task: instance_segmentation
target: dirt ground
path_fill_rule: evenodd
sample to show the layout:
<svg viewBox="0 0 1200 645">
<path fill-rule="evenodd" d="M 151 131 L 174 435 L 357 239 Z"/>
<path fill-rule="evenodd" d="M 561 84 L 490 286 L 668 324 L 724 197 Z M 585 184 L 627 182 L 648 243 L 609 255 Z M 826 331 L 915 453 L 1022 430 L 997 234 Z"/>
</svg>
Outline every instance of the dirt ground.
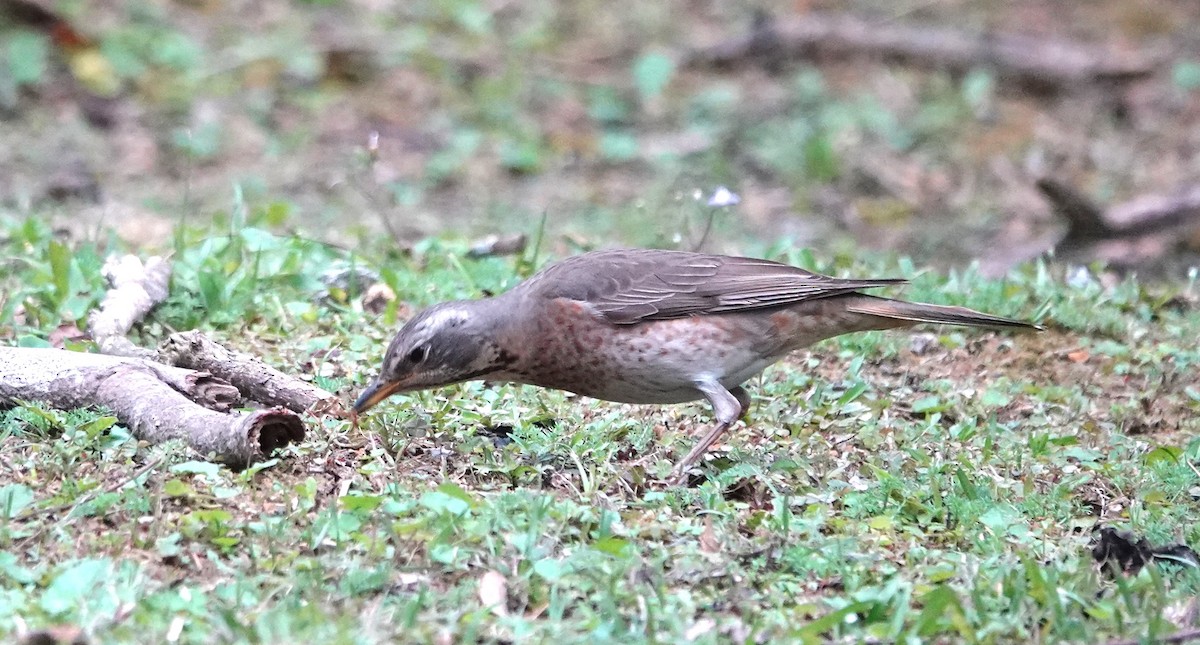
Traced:
<svg viewBox="0 0 1200 645">
<path fill-rule="evenodd" d="M 8 0 L 0 5 L 0 35 L 50 34 L 44 72 L 5 95 L 0 111 L 0 208 L 11 215 L 46 214 L 87 236 L 108 225 L 135 245 L 164 245 L 176 222 L 202 223 L 246 211 L 318 238 L 345 244 L 387 228 L 403 245 L 429 235 L 532 231 L 544 215 L 550 232 L 573 244 L 689 244 L 707 215 L 690 205 L 690 195 L 727 184 L 743 198 L 738 208 L 720 215 L 709 247 L 743 248 L 745 239 L 839 249 L 845 243 L 914 255 L 922 264 L 955 265 L 977 257 L 996 269 L 1053 245 L 1064 228 L 1034 184 L 1042 176 L 1060 177 L 1102 204 L 1195 184 L 1200 174 L 1200 5 L 1186 0 L 995 3 L 965 0 L 895 4 L 806 0 L 768 3 L 758 8 L 773 21 L 838 10 L 886 23 L 960 28 L 975 34 L 1021 33 L 1042 40 L 1077 39 L 1118 54 L 1151 51 L 1158 62 L 1146 81 L 1032 93 L 985 70 L 967 76 L 866 56 L 751 62 L 725 70 L 677 67 L 661 92 L 643 92 L 635 64 L 652 54 L 679 61 L 688 50 L 745 35 L 755 19 L 751 9 L 704 1 L 577 3 L 504 2 L 417 4 L 367 0 L 305 4 L 224 0 L 80 3 L 53 16 L 85 38 L 82 45 L 29 18 L 27 9 L 54 3 Z M 1177 233 L 1115 250 L 1118 260 L 1136 268 L 1193 251 L 1198 235 Z M 815 71 L 825 87 L 806 99 L 798 89 Z M 796 149 L 814 128 L 822 136 L 796 161 Z"/>
</svg>

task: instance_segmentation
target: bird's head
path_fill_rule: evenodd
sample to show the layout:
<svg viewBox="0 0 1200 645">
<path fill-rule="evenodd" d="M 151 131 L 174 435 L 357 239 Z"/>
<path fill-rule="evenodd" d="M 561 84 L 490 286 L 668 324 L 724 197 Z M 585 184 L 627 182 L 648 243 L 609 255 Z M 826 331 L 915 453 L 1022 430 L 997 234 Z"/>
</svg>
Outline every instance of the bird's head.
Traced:
<svg viewBox="0 0 1200 645">
<path fill-rule="evenodd" d="M 380 374 L 368 385 L 354 404 L 355 413 L 364 412 L 395 393 L 433 388 L 485 377 L 502 369 L 508 357 L 497 344 L 494 321 L 478 308 L 481 301 L 460 301 L 441 304 L 422 311 L 409 320 L 391 342 L 386 352 Z"/>
</svg>

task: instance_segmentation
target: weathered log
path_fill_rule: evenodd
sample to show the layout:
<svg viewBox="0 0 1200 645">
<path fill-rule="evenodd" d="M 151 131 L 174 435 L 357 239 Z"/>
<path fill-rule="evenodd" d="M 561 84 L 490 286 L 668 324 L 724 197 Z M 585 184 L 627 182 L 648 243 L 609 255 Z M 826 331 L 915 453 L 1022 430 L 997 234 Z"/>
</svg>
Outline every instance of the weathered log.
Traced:
<svg viewBox="0 0 1200 645">
<path fill-rule="evenodd" d="M 1157 56 L 1144 52 L 1114 52 L 1107 48 L 1070 40 L 1047 39 L 1008 33 L 979 33 L 930 25 L 901 24 L 846 15 L 813 12 L 787 19 L 758 19 L 749 34 L 694 51 L 685 58 L 685 65 L 726 67 L 746 60 L 772 65 L 781 59 L 825 57 L 870 56 L 960 72 L 981 67 L 994 69 L 1001 78 L 1012 79 L 1043 90 L 1053 90 L 1090 83 L 1131 81 L 1149 76 L 1158 66 Z"/>
<path fill-rule="evenodd" d="M 172 334 L 160 344 L 159 353 L 161 360 L 176 366 L 205 371 L 226 380 L 236 387 L 245 398 L 273 406 L 281 406 L 296 412 L 343 413 L 342 405 L 335 395 L 316 386 L 283 373 L 267 365 L 257 357 L 227 349 L 197 330 Z"/>
<path fill-rule="evenodd" d="M 244 467 L 269 456 L 277 449 L 304 438 L 304 425 L 296 415 L 278 408 L 245 414 L 225 414 L 198 405 L 175 389 L 182 386 L 228 404 L 229 391 L 206 375 L 188 375 L 182 370 L 139 359 L 116 357 L 60 350 L 0 347 L 0 406 L 12 405 L 20 401 L 42 401 L 56 408 L 69 409 L 102 406 L 112 410 L 122 424 L 128 427 L 135 437 L 153 444 L 173 440 L 182 440 L 199 453 L 234 467 Z"/>
</svg>

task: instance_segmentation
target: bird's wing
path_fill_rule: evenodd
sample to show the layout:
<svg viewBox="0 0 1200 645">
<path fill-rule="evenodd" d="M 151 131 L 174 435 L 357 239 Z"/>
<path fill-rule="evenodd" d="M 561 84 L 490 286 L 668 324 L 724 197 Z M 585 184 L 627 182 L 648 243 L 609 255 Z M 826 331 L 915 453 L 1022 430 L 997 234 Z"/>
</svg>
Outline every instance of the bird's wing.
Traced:
<svg viewBox="0 0 1200 645">
<path fill-rule="evenodd" d="M 841 279 L 766 260 L 675 251 L 644 249 L 624 249 L 593 252 L 569 258 L 542 271 L 518 287 L 540 297 L 569 299 L 584 302 L 613 324 L 630 324 L 642 321 L 671 319 L 703 314 L 756 310 L 838 295 L 862 289 L 904 283 L 898 279 Z"/>
</svg>

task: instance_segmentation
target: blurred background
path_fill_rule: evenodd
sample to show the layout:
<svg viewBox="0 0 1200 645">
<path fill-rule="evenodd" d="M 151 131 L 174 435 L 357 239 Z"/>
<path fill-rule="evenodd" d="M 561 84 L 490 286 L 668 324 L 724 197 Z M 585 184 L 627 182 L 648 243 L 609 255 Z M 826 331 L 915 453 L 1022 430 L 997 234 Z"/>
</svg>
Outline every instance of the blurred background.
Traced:
<svg viewBox="0 0 1200 645">
<path fill-rule="evenodd" d="M 1196 0 L 1018 0 L 721 2 L 716 0 L 416 0 L 219 0 L 95 1 L 0 0 L 0 216 L 49 218 L 68 235 L 90 237 L 109 226 L 133 246 L 169 246 L 173 226 L 226 221 L 239 208 L 258 224 L 343 245 L 385 234 L 402 249 L 426 237 L 547 232 L 547 242 L 562 247 L 645 245 L 747 252 L 784 243 L 832 250 L 873 249 L 911 255 L 921 264 L 953 267 L 976 259 L 991 274 L 1056 247 L 1061 257 L 1174 276 L 1186 269 L 1200 245 L 1194 224 L 1200 205 L 1200 8 Z"/>
</svg>

